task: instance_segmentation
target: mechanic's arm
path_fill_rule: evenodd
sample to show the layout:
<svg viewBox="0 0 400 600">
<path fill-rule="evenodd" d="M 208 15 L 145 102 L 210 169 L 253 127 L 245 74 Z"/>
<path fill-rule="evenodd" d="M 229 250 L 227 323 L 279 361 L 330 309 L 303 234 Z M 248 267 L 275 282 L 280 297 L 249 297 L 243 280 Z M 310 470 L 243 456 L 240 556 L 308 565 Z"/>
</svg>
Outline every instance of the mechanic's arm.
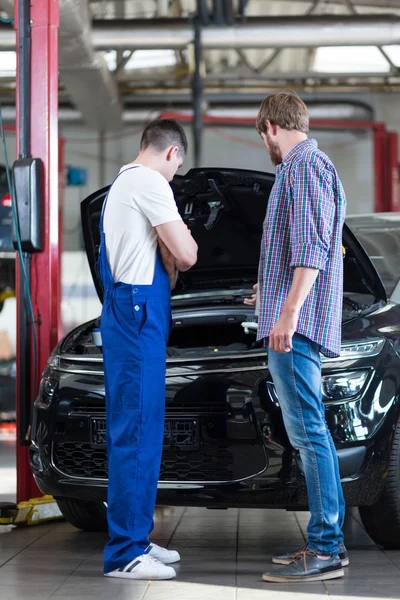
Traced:
<svg viewBox="0 0 400 600">
<path fill-rule="evenodd" d="M 303 163 L 296 166 L 292 175 L 291 188 L 292 201 L 291 220 L 291 235 L 290 244 L 291 258 L 290 265 L 294 270 L 292 284 L 279 319 L 269 334 L 269 345 L 272 350 L 284 353 L 292 350 L 292 339 L 297 327 L 300 311 L 310 292 L 318 276 L 319 272 L 324 271 L 330 248 L 330 242 L 335 212 L 335 206 L 332 187 L 325 174 L 313 163 Z"/>
<path fill-rule="evenodd" d="M 176 260 L 163 242 L 159 236 L 158 238 L 158 244 L 160 251 L 161 257 L 169 278 L 170 285 L 171 291 L 175 288 L 178 278 L 179 272 L 176 266 Z"/>
<path fill-rule="evenodd" d="M 169 251 L 175 261 L 175 266 L 178 271 L 187 271 L 196 263 L 198 247 L 189 230 L 182 220 L 177 220 L 160 225 L 156 227 L 159 238 Z M 160 248 L 163 248 L 161 243 Z"/>
</svg>

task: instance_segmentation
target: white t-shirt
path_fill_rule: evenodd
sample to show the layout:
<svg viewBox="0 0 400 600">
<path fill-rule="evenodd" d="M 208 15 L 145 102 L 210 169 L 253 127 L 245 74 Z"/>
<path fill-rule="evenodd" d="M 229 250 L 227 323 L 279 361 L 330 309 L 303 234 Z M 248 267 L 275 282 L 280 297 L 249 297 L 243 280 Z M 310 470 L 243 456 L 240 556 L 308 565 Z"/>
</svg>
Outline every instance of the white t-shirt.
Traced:
<svg viewBox="0 0 400 600">
<path fill-rule="evenodd" d="M 155 227 L 173 221 L 181 220 L 171 188 L 166 179 L 158 172 L 150 168 L 140 165 L 134 168 L 127 165 L 122 168 L 109 193 L 104 215 L 104 229 L 108 262 L 115 282 L 121 282 L 134 285 L 151 285 L 153 281 L 157 244 L 157 233 Z"/>
</svg>

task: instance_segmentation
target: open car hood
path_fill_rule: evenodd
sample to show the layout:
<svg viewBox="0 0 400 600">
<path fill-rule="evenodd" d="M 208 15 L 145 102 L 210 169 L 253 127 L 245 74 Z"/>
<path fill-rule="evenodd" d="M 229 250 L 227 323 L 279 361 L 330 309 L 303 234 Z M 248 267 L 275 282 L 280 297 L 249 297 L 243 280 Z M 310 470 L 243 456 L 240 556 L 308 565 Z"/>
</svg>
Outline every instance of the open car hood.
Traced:
<svg viewBox="0 0 400 600">
<path fill-rule="evenodd" d="M 250 170 L 217 168 L 191 169 L 185 176 L 177 175 L 171 184 L 180 214 L 191 230 L 193 236 L 199 246 L 198 262 L 190 271 L 181 274 L 173 294 L 194 293 L 202 291 L 250 288 L 257 280 L 261 237 L 268 199 L 275 179 L 274 175 Z M 344 273 L 344 291 L 350 293 L 371 293 L 377 301 L 386 299 L 386 293 L 377 271 L 363 248 L 345 224 L 343 232 L 343 244 L 346 249 Z M 103 291 L 97 267 L 97 261 L 100 241 L 99 224 L 103 203 L 109 190 L 108 186 L 90 195 L 81 203 L 81 212 L 84 241 L 91 271 L 96 289 L 101 302 L 103 298 Z"/>
</svg>

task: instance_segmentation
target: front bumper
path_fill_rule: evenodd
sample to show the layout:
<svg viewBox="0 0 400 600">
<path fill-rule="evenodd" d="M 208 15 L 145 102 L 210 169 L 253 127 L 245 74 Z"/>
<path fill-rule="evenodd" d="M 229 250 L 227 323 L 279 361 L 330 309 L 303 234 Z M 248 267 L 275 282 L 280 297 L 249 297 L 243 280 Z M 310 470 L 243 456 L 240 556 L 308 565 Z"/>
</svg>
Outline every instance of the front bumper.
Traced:
<svg viewBox="0 0 400 600">
<path fill-rule="evenodd" d="M 250 360 L 221 359 L 216 370 L 211 370 L 210 366 L 178 364 L 167 371 L 167 418 L 173 421 L 173 429 L 181 423 L 179 442 L 165 443 L 158 495 L 160 504 L 204 506 L 271 506 L 283 508 L 306 507 L 307 498 L 300 460 L 288 442 L 279 406 L 269 389 L 267 368 L 263 357 L 255 357 Z M 31 466 L 40 490 L 53 496 L 105 501 L 107 496 L 107 463 L 105 445 L 104 381 L 101 373 L 74 372 L 66 368 L 55 373 L 49 368 L 44 376 L 56 379 L 55 392 L 46 409 L 45 389 L 35 406 L 32 430 Z M 328 373 L 370 369 L 372 374 L 367 386 L 358 397 L 330 404 L 326 409 L 326 419 L 337 447 L 346 502 L 353 506 L 374 504 L 381 493 L 390 452 L 394 427 L 397 422 L 399 378 L 398 359 L 387 345 L 378 358 L 358 360 L 347 358 L 333 366 L 322 365 Z"/>
<path fill-rule="evenodd" d="M 202 506 L 210 508 L 227 508 L 231 507 L 256 508 L 307 509 L 307 494 L 303 475 L 299 468 L 295 477 L 288 481 L 271 481 L 265 476 L 257 476 L 247 480 L 230 484 L 212 483 L 208 484 L 172 483 L 159 482 L 157 503 L 161 505 L 190 506 Z M 360 466 L 360 475 L 353 477 L 345 478 L 342 483 L 347 506 L 364 506 L 374 504 L 380 496 L 384 480 L 384 473 L 387 461 L 381 456 L 370 452 L 364 447 L 359 447 L 351 456 L 348 452 L 345 461 L 352 460 L 354 465 Z M 62 475 L 53 466 L 42 473 L 33 467 L 35 480 L 40 490 L 57 498 L 71 498 L 86 501 L 107 502 L 107 480 L 81 479 L 73 479 Z M 39 450 L 32 447 L 30 451 L 31 465 L 37 465 L 37 455 Z"/>
</svg>

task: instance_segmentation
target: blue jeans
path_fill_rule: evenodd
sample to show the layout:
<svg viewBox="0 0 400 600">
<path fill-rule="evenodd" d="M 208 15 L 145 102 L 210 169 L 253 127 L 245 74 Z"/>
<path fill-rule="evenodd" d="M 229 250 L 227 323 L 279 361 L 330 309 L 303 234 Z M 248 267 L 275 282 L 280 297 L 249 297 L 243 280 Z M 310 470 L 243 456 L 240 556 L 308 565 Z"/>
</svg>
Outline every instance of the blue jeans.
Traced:
<svg viewBox="0 0 400 600">
<path fill-rule="evenodd" d="M 336 450 L 329 430 L 325 420 L 325 409 L 322 401 L 321 386 L 321 368 L 319 352 L 319 345 L 296 333 L 293 338 L 293 350 L 287 353 L 277 353 L 268 347 L 268 365 L 274 383 L 282 413 L 285 426 L 291 445 L 299 451 L 303 466 L 307 486 L 309 506 L 311 517 L 308 527 L 308 548 L 322 555 L 334 556 L 338 554 L 338 545 L 343 542 L 342 528 L 344 523 L 345 505 L 341 484 Z"/>
</svg>

